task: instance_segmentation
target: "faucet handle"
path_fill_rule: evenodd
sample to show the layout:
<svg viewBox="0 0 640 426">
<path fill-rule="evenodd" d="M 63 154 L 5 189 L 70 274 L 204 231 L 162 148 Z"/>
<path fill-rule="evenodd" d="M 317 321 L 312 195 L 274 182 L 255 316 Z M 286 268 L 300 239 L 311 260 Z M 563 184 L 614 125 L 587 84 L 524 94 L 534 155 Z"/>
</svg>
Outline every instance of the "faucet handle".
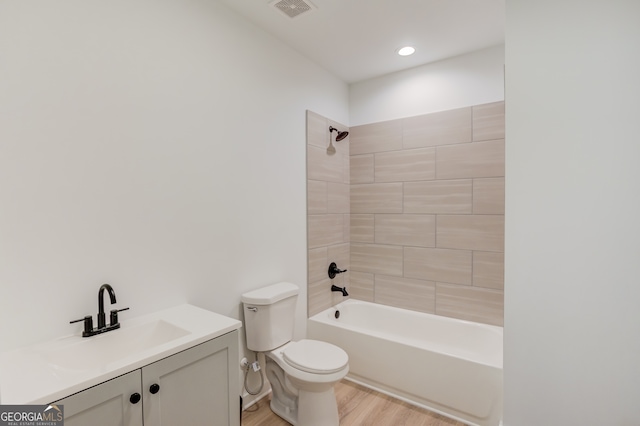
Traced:
<svg viewBox="0 0 640 426">
<path fill-rule="evenodd" d="M 117 310 L 117 309 L 110 310 L 110 326 L 114 326 L 114 325 L 118 324 L 118 312 L 124 311 L 129 309 L 129 307 L 128 307 Z"/>
<path fill-rule="evenodd" d="M 332 262 L 329 266 L 328 271 L 328 275 L 330 279 L 336 278 L 335 277 L 336 275 L 342 273 L 347 272 L 347 270 L 342 270 L 338 269 L 337 264 L 334 262 Z"/>
<path fill-rule="evenodd" d="M 88 315 L 83 318 L 71 321 L 70 320 L 70 324 L 76 323 L 82 321 L 84 321 L 84 326 L 83 337 L 89 336 L 92 331 L 93 327 L 93 323 L 92 316 Z"/>
</svg>

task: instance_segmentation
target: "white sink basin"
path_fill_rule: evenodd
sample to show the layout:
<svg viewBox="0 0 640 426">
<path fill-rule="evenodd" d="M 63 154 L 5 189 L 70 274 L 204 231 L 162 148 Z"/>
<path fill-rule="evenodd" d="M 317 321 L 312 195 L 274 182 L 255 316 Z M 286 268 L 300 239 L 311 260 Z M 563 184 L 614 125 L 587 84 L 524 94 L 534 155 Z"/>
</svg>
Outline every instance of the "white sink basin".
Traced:
<svg viewBox="0 0 640 426">
<path fill-rule="evenodd" d="M 182 305 L 151 314 L 134 318 L 127 318 L 121 321 L 121 328 L 86 338 L 81 337 L 81 324 L 77 329 L 77 334 L 56 339 L 9 352 L 0 353 L 0 386 L 1 404 L 48 404 L 85 389 L 147 365 L 240 328 L 242 322 L 190 305 Z"/>
<path fill-rule="evenodd" d="M 101 335 L 85 338 L 74 336 L 59 340 L 59 344 L 43 352 L 44 360 L 53 366 L 64 369 L 80 371 L 95 369 L 104 369 L 110 364 L 116 364 L 122 360 L 134 356 L 138 353 L 149 350 L 189 334 L 189 331 L 160 319 L 129 327 L 124 326 L 119 329 L 113 330 Z"/>
</svg>

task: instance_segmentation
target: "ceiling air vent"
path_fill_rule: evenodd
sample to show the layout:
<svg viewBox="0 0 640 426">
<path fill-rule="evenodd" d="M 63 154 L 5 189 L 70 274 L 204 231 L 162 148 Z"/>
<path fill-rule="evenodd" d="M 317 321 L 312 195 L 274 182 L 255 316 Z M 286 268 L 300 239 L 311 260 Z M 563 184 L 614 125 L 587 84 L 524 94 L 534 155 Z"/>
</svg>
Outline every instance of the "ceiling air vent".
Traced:
<svg viewBox="0 0 640 426">
<path fill-rule="evenodd" d="M 308 0 L 276 0 L 270 3 L 271 5 L 286 15 L 291 18 L 297 17 L 315 8 Z"/>
</svg>

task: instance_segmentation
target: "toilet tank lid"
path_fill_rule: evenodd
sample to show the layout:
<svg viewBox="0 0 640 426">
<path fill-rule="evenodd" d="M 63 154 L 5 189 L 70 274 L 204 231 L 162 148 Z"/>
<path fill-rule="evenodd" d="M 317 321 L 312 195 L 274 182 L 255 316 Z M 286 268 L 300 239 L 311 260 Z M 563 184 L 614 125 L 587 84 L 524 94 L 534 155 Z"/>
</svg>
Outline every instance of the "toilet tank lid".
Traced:
<svg viewBox="0 0 640 426">
<path fill-rule="evenodd" d="M 286 282 L 281 282 L 248 292 L 241 295 L 241 301 L 246 304 L 263 305 L 269 305 L 289 297 L 297 295 L 300 289 L 294 284 Z"/>
</svg>

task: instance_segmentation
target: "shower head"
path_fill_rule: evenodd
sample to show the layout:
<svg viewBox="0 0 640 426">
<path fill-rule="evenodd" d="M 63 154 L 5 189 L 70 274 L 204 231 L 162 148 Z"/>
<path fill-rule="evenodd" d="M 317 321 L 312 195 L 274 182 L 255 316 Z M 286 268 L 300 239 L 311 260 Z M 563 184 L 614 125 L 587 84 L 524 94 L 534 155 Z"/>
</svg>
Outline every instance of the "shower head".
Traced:
<svg viewBox="0 0 640 426">
<path fill-rule="evenodd" d="M 344 140 L 348 135 L 350 133 L 347 131 L 340 131 L 337 129 L 331 126 L 329 128 L 330 132 L 337 131 L 336 142 Z"/>
</svg>

